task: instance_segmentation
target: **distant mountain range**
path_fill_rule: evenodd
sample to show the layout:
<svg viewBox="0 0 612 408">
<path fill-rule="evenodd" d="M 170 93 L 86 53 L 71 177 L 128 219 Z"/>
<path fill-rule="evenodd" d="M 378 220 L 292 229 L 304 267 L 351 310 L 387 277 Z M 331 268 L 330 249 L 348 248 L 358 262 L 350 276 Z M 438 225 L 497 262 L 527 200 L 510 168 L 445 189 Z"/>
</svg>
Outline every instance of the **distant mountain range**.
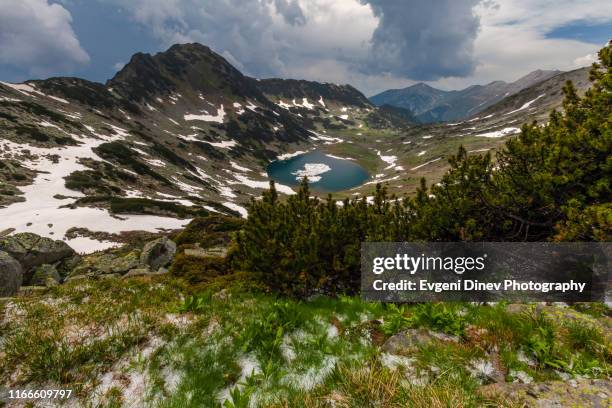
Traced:
<svg viewBox="0 0 612 408">
<path fill-rule="evenodd" d="M 484 110 L 505 98 L 533 85 L 560 74 L 563 71 L 551 70 L 536 70 L 512 83 L 507 83 L 503 81 L 495 81 L 485 85 L 474 85 L 462 90 L 446 91 L 437 89 L 423 83 L 419 83 L 403 89 L 394 89 L 385 91 L 370 98 L 371 102 L 378 106 L 389 105 L 410 110 L 421 123 L 428 123 L 461 120 L 472 116 Z"/>
</svg>

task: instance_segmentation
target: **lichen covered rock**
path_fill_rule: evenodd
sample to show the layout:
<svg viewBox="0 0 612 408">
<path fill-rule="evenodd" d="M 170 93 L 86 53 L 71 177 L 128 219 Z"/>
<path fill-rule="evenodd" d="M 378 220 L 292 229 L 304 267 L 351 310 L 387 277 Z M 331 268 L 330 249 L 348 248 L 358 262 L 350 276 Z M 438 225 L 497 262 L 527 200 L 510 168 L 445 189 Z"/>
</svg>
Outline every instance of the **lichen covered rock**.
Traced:
<svg viewBox="0 0 612 408">
<path fill-rule="evenodd" d="M 22 283 L 23 275 L 23 271 L 20 264 L 6 252 L 0 251 L 0 297 L 14 296 L 18 291 Z"/>
</svg>

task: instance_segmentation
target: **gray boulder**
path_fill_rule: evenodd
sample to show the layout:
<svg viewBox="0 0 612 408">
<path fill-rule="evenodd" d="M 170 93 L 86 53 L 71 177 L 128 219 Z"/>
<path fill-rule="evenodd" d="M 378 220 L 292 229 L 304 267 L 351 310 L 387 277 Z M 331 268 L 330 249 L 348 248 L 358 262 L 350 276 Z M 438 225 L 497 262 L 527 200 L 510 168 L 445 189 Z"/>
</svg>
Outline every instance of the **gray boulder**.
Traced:
<svg viewBox="0 0 612 408">
<path fill-rule="evenodd" d="M 21 265 L 6 252 L 0 251 L 0 297 L 5 297 L 14 296 L 18 291 L 22 283 L 23 277 L 23 271 Z"/>
<path fill-rule="evenodd" d="M 162 237 L 146 244 L 143 249 L 140 258 L 140 262 L 144 265 L 148 265 L 152 270 L 156 270 L 169 264 L 172 260 L 176 252 L 176 244 L 166 237 Z"/>
<path fill-rule="evenodd" d="M 49 287 L 58 285 L 60 283 L 61 279 L 60 275 L 55 266 L 48 264 L 44 264 L 37 267 L 32 277 L 30 284 L 34 286 L 45 286 Z"/>
<path fill-rule="evenodd" d="M 75 255 L 75 251 L 63 241 L 42 237 L 32 233 L 19 233 L 0 239 L 0 250 L 7 252 L 12 257 L 20 263 L 25 273 L 25 281 L 27 282 L 31 276 L 34 268 L 43 264 L 51 264 L 71 256 Z"/>
<path fill-rule="evenodd" d="M 95 254 L 84 257 L 78 265 L 72 269 L 70 276 L 74 276 L 88 274 L 98 275 L 115 274 L 123 275 L 132 269 L 137 268 L 140 264 L 140 255 L 138 251 L 132 251 L 126 254 L 122 254 L 113 252 L 100 254 Z"/>
</svg>

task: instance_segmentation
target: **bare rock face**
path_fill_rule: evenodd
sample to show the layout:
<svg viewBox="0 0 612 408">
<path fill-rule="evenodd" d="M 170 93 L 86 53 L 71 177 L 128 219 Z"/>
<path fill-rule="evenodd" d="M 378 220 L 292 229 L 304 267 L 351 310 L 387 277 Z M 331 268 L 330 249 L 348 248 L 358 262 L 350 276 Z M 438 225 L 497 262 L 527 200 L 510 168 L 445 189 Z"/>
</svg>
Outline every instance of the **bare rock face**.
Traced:
<svg viewBox="0 0 612 408">
<path fill-rule="evenodd" d="M 22 283 L 23 277 L 23 271 L 20 264 L 6 252 L 0 250 L 0 297 L 5 297 L 14 296 L 18 291 Z"/>
<path fill-rule="evenodd" d="M 52 264 L 65 258 L 75 255 L 75 251 L 63 241 L 42 237 L 32 233 L 19 233 L 4 238 L 0 240 L 0 250 L 7 253 L 21 264 L 24 272 L 24 281 L 28 282 L 37 266 L 44 264 Z"/>
<path fill-rule="evenodd" d="M 172 260 L 176 252 L 176 244 L 166 237 L 162 237 L 146 244 L 143 249 L 140 258 L 141 264 L 149 266 L 151 270 L 156 270 L 169 264 Z"/>
</svg>

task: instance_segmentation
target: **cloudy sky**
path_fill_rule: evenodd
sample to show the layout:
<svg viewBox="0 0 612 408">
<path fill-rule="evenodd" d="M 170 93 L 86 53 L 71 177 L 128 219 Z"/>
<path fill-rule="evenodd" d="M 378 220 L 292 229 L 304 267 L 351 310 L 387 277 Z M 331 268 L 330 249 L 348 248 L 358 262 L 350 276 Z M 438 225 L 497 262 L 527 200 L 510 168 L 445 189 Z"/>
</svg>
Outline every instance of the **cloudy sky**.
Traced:
<svg viewBox="0 0 612 408">
<path fill-rule="evenodd" d="M 571 69 L 591 64 L 596 52 L 612 35 L 612 1 L 608 0 L 0 0 L 0 80 L 18 82 L 26 79 L 62 75 L 77 76 L 100 82 L 107 81 L 136 52 L 159 52 L 176 43 L 197 42 L 210 46 L 246 74 L 256 77 L 286 77 L 352 84 L 368 95 L 387 89 L 407 86 L 421 81 L 443 89 L 456 89 L 497 80 L 511 81 L 535 69 Z"/>
</svg>

